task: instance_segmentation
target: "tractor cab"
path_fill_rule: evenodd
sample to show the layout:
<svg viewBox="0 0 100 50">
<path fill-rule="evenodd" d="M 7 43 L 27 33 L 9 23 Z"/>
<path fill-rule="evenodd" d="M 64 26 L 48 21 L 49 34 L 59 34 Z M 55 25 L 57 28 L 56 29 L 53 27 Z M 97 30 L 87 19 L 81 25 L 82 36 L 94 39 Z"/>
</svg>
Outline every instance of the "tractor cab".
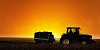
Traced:
<svg viewBox="0 0 100 50">
<path fill-rule="evenodd" d="M 67 30 L 67 32 L 65 33 L 70 34 L 74 34 L 78 35 L 79 33 L 80 27 L 68 27 Z"/>
</svg>

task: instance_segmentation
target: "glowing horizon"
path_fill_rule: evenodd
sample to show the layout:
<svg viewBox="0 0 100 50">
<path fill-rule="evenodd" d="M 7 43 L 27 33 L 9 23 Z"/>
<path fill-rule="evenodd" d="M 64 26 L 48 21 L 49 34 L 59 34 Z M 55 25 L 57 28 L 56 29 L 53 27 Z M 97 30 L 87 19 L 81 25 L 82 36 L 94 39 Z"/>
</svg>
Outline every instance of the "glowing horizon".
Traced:
<svg viewBox="0 0 100 50">
<path fill-rule="evenodd" d="M 100 34 L 98 33 L 100 33 L 99 29 L 100 25 L 100 1 L 98 0 L 76 0 L 78 1 L 70 0 L 24 0 L 26 1 L 22 0 L 0 0 L 0 8 L 1 6 L 0 11 L 0 37 L 33 37 L 35 32 L 40 31 L 48 31 L 53 32 L 53 33 L 56 38 L 60 38 L 62 34 L 66 32 L 66 27 L 71 26 L 80 26 L 81 30 L 80 32 L 83 34 L 89 34 L 93 36 L 93 38 L 99 38 Z"/>
</svg>

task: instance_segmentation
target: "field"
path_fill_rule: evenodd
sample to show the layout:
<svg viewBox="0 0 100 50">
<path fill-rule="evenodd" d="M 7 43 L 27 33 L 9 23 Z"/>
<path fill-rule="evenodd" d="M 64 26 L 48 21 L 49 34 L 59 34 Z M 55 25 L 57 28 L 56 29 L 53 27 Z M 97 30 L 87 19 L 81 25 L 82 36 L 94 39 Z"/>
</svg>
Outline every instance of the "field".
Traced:
<svg viewBox="0 0 100 50">
<path fill-rule="evenodd" d="M 10 40 L 4 40 L 6 41 L 2 40 L 0 42 L 0 50 L 99 50 L 100 48 L 100 40 L 99 39 L 95 39 L 96 43 L 97 44 L 75 44 L 63 45 L 58 43 L 52 44 L 36 44 L 30 40 L 30 41 L 25 40 L 27 41 L 20 41 L 22 40 L 18 41 L 10 41 L 12 40 L 8 41 Z"/>
</svg>

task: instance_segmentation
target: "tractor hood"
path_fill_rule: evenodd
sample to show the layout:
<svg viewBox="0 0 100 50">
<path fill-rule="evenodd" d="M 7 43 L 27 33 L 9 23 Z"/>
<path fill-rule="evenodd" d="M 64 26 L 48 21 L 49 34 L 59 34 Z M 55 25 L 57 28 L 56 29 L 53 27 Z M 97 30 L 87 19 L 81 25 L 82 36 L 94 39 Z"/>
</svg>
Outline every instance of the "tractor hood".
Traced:
<svg viewBox="0 0 100 50">
<path fill-rule="evenodd" d="M 87 34 L 79 34 L 79 36 L 86 37 L 91 37 L 92 39 L 92 36 Z"/>
</svg>

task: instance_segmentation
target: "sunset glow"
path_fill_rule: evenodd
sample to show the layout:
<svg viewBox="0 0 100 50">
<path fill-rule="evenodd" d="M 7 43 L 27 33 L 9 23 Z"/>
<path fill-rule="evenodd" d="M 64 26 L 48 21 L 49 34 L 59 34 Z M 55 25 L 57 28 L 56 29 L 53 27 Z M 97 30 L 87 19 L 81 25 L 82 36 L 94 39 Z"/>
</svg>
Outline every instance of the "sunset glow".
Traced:
<svg viewBox="0 0 100 50">
<path fill-rule="evenodd" d="M 56 38 L 60 38 L 62 34 L 66 32 L 66 27 L 71 26 L 80 26 L 81 28 L 81 33 L 82 33 L 93 35 L 93 38 L 100 38 L 100 33 L 99 29 L 100 25 L 100 0 L 0 0 L 0 37 L 33 37 L 35 32 L 40 31 L 48 31 L 53 32 L 53 33 Z"/>
</svg>

